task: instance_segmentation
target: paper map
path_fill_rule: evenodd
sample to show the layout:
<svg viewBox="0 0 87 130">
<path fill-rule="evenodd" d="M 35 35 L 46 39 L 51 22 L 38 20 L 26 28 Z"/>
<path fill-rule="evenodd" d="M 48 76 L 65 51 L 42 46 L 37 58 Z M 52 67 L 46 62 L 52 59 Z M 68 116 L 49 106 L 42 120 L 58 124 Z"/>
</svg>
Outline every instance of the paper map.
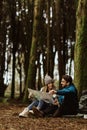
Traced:
<svg viewBox="0 0 87 130">
<path fill-rule="evenodd" d="M 51 94 L 50 96 L 50 94 L 46 92 L 42 92 L 37 90 L 35 90 L 28 88 L 28 92 L 31 93 L 32 93 L 33 97 L 34 97 L 39 100 L 42 100 L 48 103 L 52 103 L 53 105 L 53 98 Z"/>
</svg>

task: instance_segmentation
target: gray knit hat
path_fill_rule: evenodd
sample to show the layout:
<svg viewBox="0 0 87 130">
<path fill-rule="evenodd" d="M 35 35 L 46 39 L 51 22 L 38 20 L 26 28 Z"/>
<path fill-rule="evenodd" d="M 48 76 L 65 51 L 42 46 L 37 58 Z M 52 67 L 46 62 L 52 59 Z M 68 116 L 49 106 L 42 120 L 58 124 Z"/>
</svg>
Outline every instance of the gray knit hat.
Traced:
<svg viewBox="0 0 87 130">
<path fill-rule="evenodd" d="M 45 85 L 48 85 L 49 83 L 53 83 L 54 81 L 50 76 L 46 74 L 44 81 L 45 81 Z"/>
</svg>

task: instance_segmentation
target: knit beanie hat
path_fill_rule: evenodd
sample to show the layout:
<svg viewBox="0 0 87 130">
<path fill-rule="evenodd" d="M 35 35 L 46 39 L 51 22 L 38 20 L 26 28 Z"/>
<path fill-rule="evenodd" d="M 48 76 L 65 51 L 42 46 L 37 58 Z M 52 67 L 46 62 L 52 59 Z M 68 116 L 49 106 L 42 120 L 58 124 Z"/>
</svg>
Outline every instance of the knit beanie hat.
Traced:
<svg viewBox="0 0 87 130">
<path fill-rule="evenodd" d="M 50 76 L 46 74 L 44 81 L 45 81 L 45 85 L 48 85 L 49 83 L 53 83 L 54 81 Z"/>
</svg>

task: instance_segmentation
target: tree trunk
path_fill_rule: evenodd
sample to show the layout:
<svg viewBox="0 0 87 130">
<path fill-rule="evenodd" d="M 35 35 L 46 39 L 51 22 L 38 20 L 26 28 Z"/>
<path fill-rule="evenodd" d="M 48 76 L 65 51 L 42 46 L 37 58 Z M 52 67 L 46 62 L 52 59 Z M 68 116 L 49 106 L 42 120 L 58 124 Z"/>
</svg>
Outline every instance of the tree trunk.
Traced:
<svg viewBox="0 0 87 130">
<path fill-rule="evenodd" d="M 61 31 L 59 30 L 61 30 L 60 26 L 61 22 L 61 0 L 56 0 L 56 5 L 55 3 L 56 9 L 56 30 L 57 28 L 56 35 L 57 46 L 58 56 L 58 63 L 59 77 L 59 87 L 60 85 L 61 78 L 64 73 L 65 70 L 63 66 L 64 66 L 63 63 L 63 56 L 61 52 L 62 50 L 61 36 Z"/>
<path fill-rule="evenodd" d="M 12 37 L 11 38 L 13 39 L 11 39 L 13 43 L 13 48 L 12 53 L 13 57 L 12 70 L 12 78 L 11 91 L 11 98 L 14 98 L 15 92 L 15 64 L 16 60 L 15 53 L 16 55 L 17 42 L 16 37 L 17 39 L 16 31 L 17 33 L 16 24 L 16 12 L 15 1 L 11 1 L 13 2 L 9 1 L 9 4 L 11 12 L 11 19 L 12 33 Z"/>
<path fill-rule="evenodd" d="M 76 37 L 75 52 L 75 84 L 77 87 L 80 95 L 82 91 L 82 90 L 87 89 L 87 0 L 79 0 L 79 2 L 77 12 L 77 16 L 76 31 Z"/>
<path fill-rule="evenodd" d="M 24 102 L 27 98 L 27 91 L 28 87 L 31 88 L 35 88 L 35 84 L 36 78 L 35 80 L 36 74 L 36 65 L 35 61 L 36 63 L 37 53 L 38 39 L 39 35 L 38 37 L 39 26 L 40 12 L 40 10 L 41 6 L 40 6 L 42 1 L 40 0 L 35 0 L 34 7 L 34 15 L 33 28 L 32 41 L 30 54 L 30 58 L 28 72 L 26 84 L 25 93 L 24 98 Z"/>
<path fill-rule="evenodd" d="M 8 86 L 4 85 L 4 77 L 3 79 L 5 68 L 5 57 L 6 43 L 6 30 L 5 19 L 6 21 L 5 16 L 6 14 L 4 2 L 2 1 L 0 1 L 0 97 L 4 97 L 4 94 L 7 87 Z"/>
<path fill-rule="evenodd" d="M 49 66 L 50 68 L 50 50 L 51 52 L 50 47 L 50 1 L 48 0 L 47 3 L 47 22 L 48 20 L 47 29 L 47 68 L 46 73 L 50 74 L 50 73 L 49 70 L 50 72 Z"/>
</svg>

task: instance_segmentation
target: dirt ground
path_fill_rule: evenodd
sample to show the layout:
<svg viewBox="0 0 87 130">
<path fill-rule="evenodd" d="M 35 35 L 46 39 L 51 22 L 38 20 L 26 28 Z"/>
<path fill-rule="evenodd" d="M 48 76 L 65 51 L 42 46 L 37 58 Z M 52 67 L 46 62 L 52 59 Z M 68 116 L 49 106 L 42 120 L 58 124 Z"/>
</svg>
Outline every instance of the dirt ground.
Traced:
<svg viewBox="0 0 87 130">
<path fill-rule="evenodd" d="M 26 107 L 26 105 L 20 104 L 1 104 L 0 102 L 0 130 L 87 130 L 87 120 L 82 118 L 54 118 L 50 117 L 40 118 L 31 117 L 25 118 L 21 118 L 17 115 Z"/>
</svg>

